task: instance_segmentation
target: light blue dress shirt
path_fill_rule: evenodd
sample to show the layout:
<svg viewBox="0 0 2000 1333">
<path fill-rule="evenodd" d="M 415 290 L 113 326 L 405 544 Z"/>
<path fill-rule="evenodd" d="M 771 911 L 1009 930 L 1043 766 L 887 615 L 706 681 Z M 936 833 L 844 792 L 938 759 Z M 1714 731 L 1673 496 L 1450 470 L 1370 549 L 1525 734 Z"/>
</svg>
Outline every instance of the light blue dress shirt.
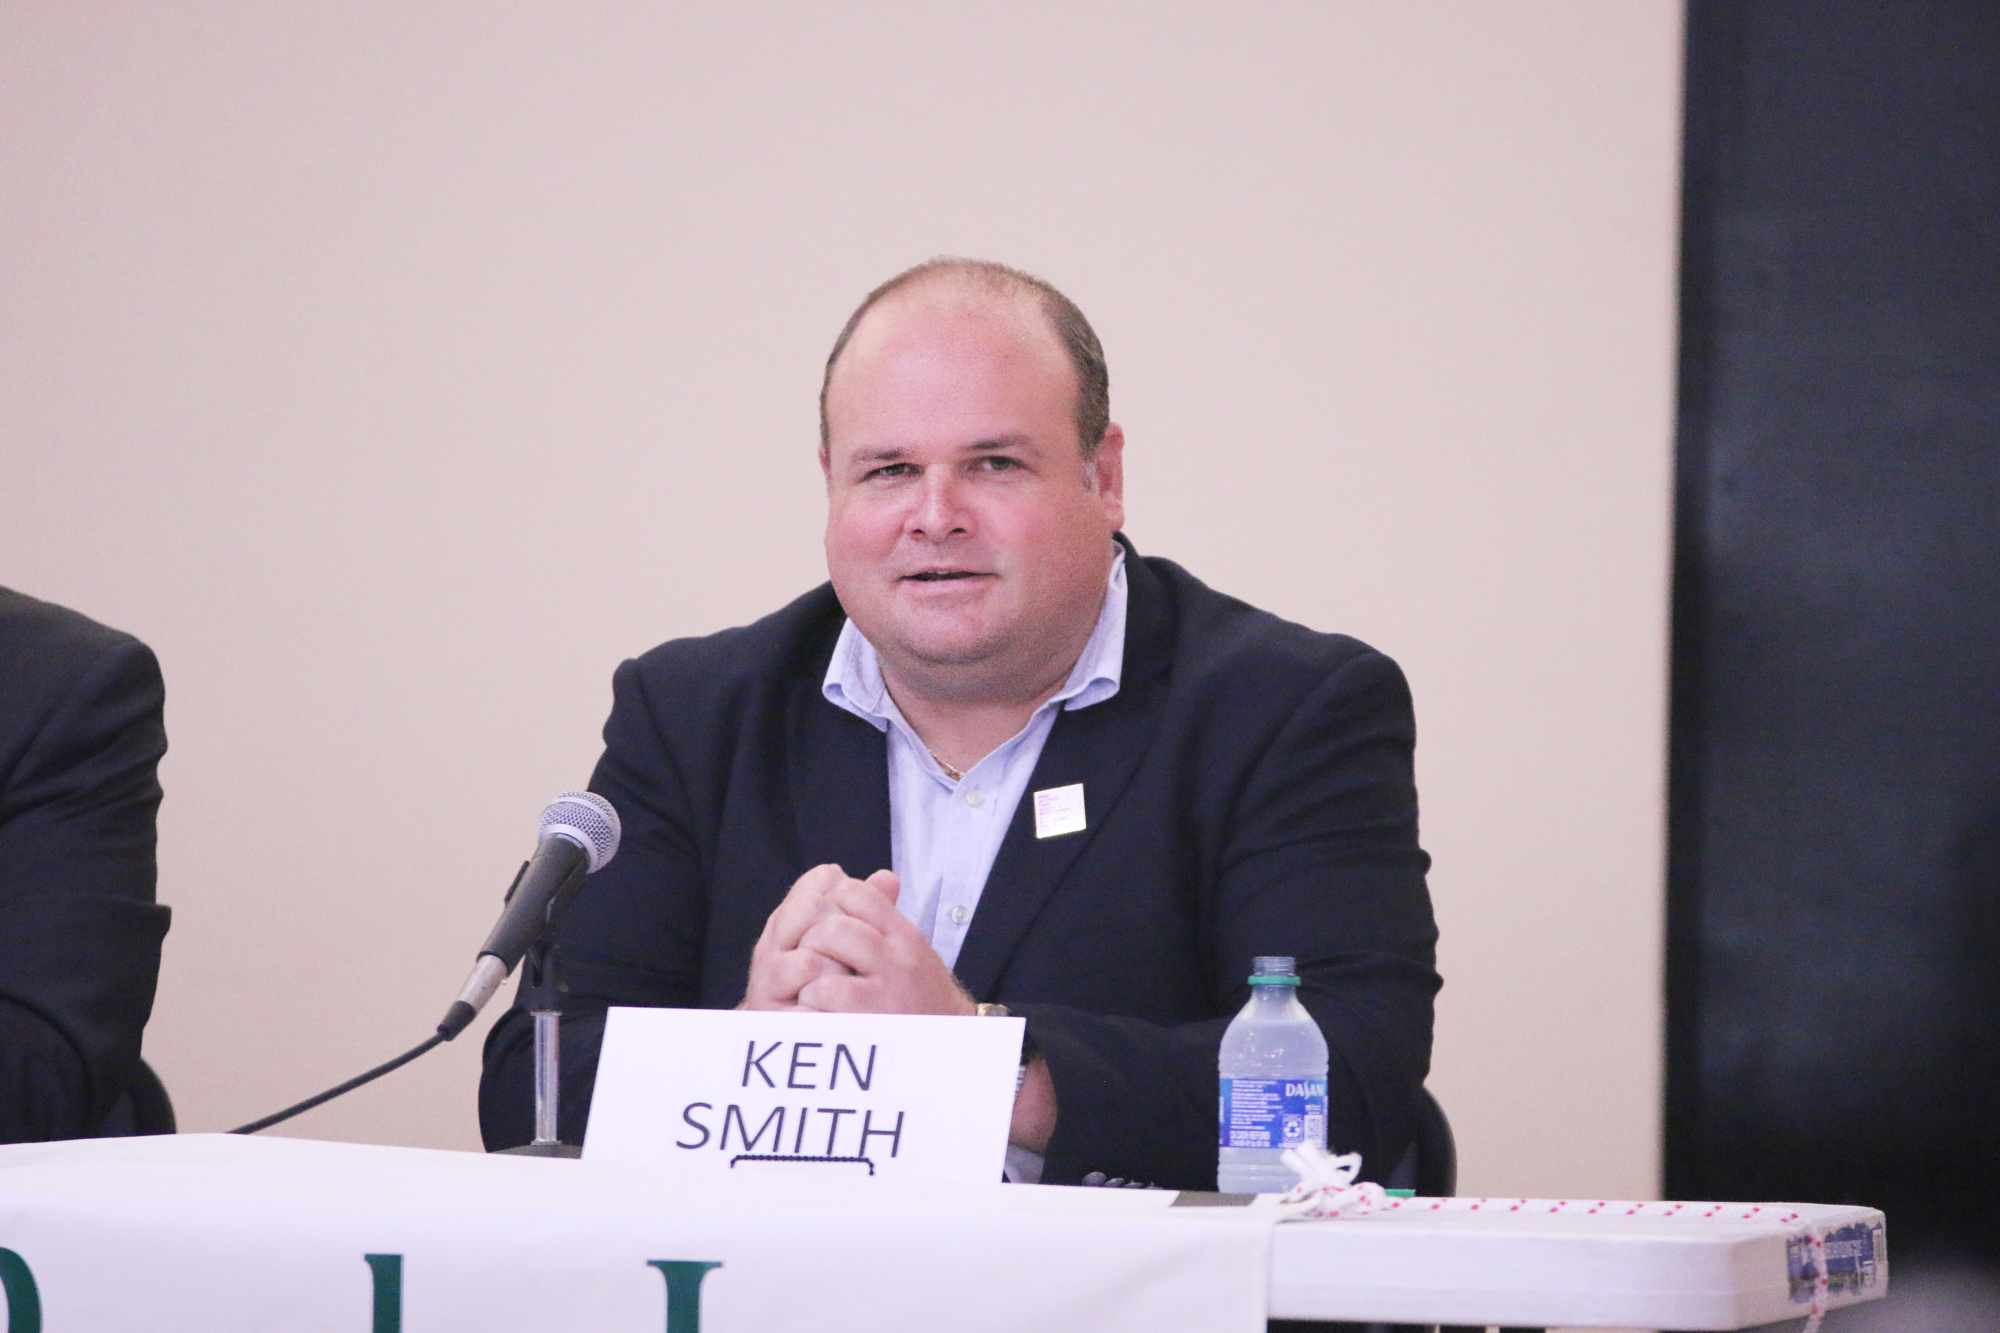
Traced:
<svg viewBox="0 0 2000 1333">
<path fill-rule="evenodd" d="M 910 727 L 886 688 L 876 650 L 849 619 L 843 626 L 822 685 L 826 699 L 887 733 L 892 865 L 900 880 L 898 909 L 923 932 L 949 968 L 955 964 L 1002 841 L 1035 768 L 1059 708 L 1082 709 L 1114 696 L 1120 687 L 1128 601 L 1122 545 L 1116 552 L 1097 624 L 1061 690 L 1042 704 L 1021 730 L 953 781 Z M 1011 1143 L 1006 1150 L 1004 1178 L 1019 1183 L 1038 1183 L 1045 1159 Z M 849 866 L 847 872 L 864 876 L 875 868 Z"/>
<path fill-rule="evenodd" d="M 1115 696 L 1120 685 L 1127 613 L 1127 588 L 1122 545 L 1115 555 L 1099 620 L 1062 689 L 1041 705 L 1022 729 L 953 781 L 908 724 L 885 686 L 876 650 L 849 619 L 843 627 L 822 685 L 825 698 L 887 733 L 892 866 L 900 880 L 899 909 L 923 932 L 948 966 L 954 965 L 978 906 L 990 869 L 1028 784 L 1059 709 L 1081 709 Z M 847 872 L 864 877 L 878 867 L 849 867 Z"/>
</svg>

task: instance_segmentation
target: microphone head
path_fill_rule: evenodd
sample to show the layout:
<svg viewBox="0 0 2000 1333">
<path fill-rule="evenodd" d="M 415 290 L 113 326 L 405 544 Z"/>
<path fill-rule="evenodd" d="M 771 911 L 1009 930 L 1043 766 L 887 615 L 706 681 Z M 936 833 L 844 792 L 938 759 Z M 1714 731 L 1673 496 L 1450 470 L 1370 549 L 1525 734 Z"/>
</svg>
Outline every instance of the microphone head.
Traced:
<svg viewBox="0 0 2000 1333">
<path fill-rule="evenodd" d="M 615 856 L 621 840 L 621 823 L 615 808 L 601 796 L 586 790 L 562 793 L 546 807 L 541 816 L 537 841 L 553 835 L 564 837 L 581 847 L 587 855 L 589 872 L 595 873 Z"/>
</svg>

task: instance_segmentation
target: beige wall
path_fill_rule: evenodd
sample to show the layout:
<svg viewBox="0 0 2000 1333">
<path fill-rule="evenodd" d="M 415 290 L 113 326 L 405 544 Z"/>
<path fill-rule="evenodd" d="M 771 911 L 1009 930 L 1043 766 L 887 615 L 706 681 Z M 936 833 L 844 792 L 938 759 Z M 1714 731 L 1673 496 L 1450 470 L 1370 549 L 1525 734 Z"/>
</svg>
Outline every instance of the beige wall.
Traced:
<svg viewBox="0 0 2000 1333">
<path fill-rule="evenodd" d="M 1129 439 L 1131 535 L 1219 586 L 1314 626 L 1357 633 L 1403 661 L 1419 701 L 1419 770 L 1445 971 L 1434 1084 L 1456 1119 L 1468 1192 L 1647 1194 L 1657 1179 L 1663 705 L 1679 21 L 1667 0 L 1202 4 L 77 3 L 0 9 L 0 582 L 74 605 L 153 642 L 170 682 L 161 893 L 177 912 L 149 1046 L 191 1129 L 221 1129 L 339 1080 L 421 1038 L 453 994 L 547 797 L 588 777 L 615 662 L 660 640 L 750 619 L 821 578 L 813 419 L 817 364 L 848 308 L 876 279 L 938 251 L 1004 258 L 1063 284 L 1099 322 Z M 305 1135 L 472 1148 L 477 1035 L 295 1125 Z"/>
</svg>

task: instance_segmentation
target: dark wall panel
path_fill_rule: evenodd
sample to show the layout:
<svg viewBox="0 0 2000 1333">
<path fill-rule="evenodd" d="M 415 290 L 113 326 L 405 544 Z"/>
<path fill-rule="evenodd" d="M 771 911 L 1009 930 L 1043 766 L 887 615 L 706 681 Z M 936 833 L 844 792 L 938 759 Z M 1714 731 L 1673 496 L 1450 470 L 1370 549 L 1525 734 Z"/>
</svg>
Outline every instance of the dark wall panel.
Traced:
<svg viewBox="0 0 2000 1333">
<path fill-rule="evenodd" d="M 2000 1247 L 2000 786 L 2000 2 L 1694 0 L 1690 9 L 1670 846 L 1668 1188 L 1675 1197 L 1855 1200 L 1887 1208 L 1900 1241 Z"/>
</svg>

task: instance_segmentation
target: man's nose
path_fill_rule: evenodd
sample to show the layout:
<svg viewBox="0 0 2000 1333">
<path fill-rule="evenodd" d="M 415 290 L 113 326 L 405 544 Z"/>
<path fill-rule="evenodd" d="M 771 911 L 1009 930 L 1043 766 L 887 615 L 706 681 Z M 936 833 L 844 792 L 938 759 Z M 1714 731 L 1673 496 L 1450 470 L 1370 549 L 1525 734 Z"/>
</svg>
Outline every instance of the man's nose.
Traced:
<svg viewBox="0 0 2000 1333">
<path fill-rule="evenodd" d="M 910 533 L 939 541 L 951 535 L 969 531 L 970 521 L 964 499 L 963 484 L 950 468 L 933 466 L 925 469 L 907 525 Z"/>
</svg>

